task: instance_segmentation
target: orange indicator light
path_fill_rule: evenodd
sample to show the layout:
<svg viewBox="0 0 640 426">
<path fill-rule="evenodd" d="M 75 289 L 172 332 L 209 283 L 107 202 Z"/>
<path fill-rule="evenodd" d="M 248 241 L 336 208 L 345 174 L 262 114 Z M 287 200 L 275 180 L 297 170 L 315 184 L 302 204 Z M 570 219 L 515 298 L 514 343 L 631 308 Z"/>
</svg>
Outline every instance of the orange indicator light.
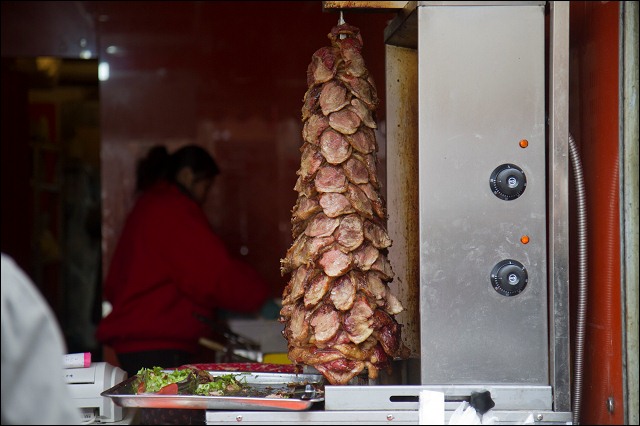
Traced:
<svg viewBox="0 0 640 426">
<path fill-rule="evenodd" d="M 528 146 L 528 140 L 524 139 L 522 139 L 521 141 L 520 139 L 519 146 L 522 148 L 527 148 Z"/>
<path fill-rule="evenodd" d="M 524 244 L 528 244 L 530 240 L 529 236 L 525 235 L 523 235 L 520 239 L 521 243 Z"/>
</svg>

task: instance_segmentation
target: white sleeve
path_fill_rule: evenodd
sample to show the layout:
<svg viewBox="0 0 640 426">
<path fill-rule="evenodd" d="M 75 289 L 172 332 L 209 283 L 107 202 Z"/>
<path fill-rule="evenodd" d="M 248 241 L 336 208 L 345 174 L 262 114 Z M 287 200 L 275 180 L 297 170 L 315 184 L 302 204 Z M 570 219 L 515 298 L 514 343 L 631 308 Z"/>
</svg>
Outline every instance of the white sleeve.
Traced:
<svg viewBox="0 0 640 426">
<path fill-rule="evenodd" d="M 31 280 L 14 262 L 10 257 L 2 254 L 1 263 L 1 355 L 2 362 L 1 393 L 2 408 L 1 412 L 2 424 L 81 424 L 81 414 L 74 404 L 65 380 L 61 361 L 66 350 L 61 330 L 51 309 Z"/>
</svg>

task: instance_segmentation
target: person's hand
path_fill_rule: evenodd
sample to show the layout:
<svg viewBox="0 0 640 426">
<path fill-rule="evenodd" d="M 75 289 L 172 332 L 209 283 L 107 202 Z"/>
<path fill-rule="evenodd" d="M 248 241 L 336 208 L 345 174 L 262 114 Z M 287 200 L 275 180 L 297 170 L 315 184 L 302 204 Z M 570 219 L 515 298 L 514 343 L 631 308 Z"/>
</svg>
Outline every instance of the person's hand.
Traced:
<svg viewBox="0 0 640 426">
<path fill-rule="evenodd" d="M 276 300 L 271 298 L 266 301 L 260 309 L 259 313 L 261 318 L 272 320 L 278 318 L 280 313 L 281 307 L 276 301 Z"/>
</svg>

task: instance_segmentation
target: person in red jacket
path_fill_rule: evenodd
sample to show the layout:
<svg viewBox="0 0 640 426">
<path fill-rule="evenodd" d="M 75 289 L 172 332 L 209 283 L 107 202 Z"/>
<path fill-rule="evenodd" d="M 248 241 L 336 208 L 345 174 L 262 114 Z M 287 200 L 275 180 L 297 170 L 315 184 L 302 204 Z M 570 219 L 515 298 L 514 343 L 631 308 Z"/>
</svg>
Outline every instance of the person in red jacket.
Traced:
<svg viewBox="0 0 640 426">
<path fill-rule="evenodd" d="M 188 145 L 171 154 L 162 146 L 153 147 L 137 167 L 137 188 L 139 195 L 127 219 L 114 252 L 103 287 L 103 296 L 112 306 L 111 312 L 101 320 L 96 331 L 98 341 L 114 349 L 121 367 L 132 376 L 141 368 L 158 366 L 171 368 L 194 362 L 194 355 L 200 350 L 199 339 L 212 335 L 212 327 L 197 316 L 213 319 L 216 309 L 248 313 L 257 312 L 269 297 L 268 284 L 246 263 L 230 255 L 220 237 L 215 234 L 201 206 L 219 170 L 215 161 L 207 151 L 200 146 Z"/>
</svg>

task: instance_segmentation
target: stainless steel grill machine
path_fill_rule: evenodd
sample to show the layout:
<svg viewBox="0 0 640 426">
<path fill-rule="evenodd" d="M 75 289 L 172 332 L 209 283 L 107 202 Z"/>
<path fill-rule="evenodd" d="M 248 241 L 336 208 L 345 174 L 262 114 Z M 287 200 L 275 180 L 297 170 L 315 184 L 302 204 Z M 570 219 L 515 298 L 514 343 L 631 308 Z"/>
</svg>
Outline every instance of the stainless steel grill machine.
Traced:
<svg viewBox="0 0 640 426">
<path fill-rule="evenodd" d="M 326 385 L 324 406 L 300 412 L 207 411 L 208 422 L 331 424 L 419 423 L 420 414 L 419 391 L 431 390 L 444 393 L 445 421 L 474 392 L 489 391 L 495 406 L 492 411 L 497 423 L 570 423 L 571 417 L 568 281 L 568 109 L 569 2 L 519 1 L 409 1 L 386 29 L 387 173 L 387 200 L 390 235 L 394 242 L 389 257 L 397 276 L 392 285 L 407 309 L 397 318 L 404 326 L 405 341 L 413 353 L 413 362 L 404 363 L 397 384 L 339 387 Z"/>
</svg>

